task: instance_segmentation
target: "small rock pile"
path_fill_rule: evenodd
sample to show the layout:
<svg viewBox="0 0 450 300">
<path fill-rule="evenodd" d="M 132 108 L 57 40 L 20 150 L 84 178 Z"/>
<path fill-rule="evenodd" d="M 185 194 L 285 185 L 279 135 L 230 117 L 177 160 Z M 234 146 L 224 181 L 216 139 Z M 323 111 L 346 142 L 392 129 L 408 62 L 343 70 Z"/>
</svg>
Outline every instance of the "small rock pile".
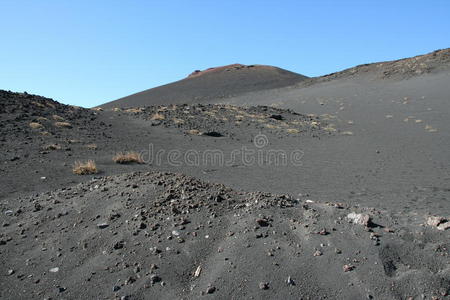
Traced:
<svg viewBox="0 0 450 300">
<path fill-rule="evenodd" d="M 266 106 L 242 107 L 230 105 L 206 104 L 188 105 L 152 106 L 143 108 L 130 108 L 121 110 L 124 112 L 149 121 L 152 126 L 162 126 L 170 128 L 176 128 L 187 134 L 217 137 L 225 136 L 230 137 L 239 136 L 240 131 L 245 128 L 252 128 L 262 132 L 273 133 L 279 135 L 292 135 L 296 136 L 303 135 L 315 136 L 331 133 L 321 129 L 326 126 L 325 122 L 316 116 L 300 114 L 292 111 Z"/>
</svg>

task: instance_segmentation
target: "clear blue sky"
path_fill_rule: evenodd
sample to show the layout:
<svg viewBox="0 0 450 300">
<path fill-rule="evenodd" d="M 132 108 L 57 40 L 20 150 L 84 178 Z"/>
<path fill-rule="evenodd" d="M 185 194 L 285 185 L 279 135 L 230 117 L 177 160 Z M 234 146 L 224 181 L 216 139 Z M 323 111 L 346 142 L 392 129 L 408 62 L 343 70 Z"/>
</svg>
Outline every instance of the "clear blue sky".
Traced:
<svg viewBox="0 0 450 300">
<path fill-rule="evenodd" d="M 319 1 L 211 0 L 207 1 L 193 0 L 166 1 L 110 0 L 101 1 L 65 0 L 0 0 L 0 89 L 29 92 L 53 98 L 64 103 L 90 107 L 136 92 L 180 79 L 194 70 L 233 63 L 274 65 L 309 76 L 323 75 L 359 64 L 400 58 L 422 54 L 441 48 L 450 47 L 450 0 L 402 1 L 389 0 Z"/>
</svg>

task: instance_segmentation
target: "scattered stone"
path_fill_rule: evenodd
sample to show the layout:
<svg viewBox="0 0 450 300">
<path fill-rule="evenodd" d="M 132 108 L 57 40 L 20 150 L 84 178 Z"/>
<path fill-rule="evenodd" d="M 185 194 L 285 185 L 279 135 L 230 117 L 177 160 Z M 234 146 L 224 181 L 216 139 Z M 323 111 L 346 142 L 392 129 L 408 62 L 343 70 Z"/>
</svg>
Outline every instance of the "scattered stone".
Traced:
<svg viewBox="0 0 450 300">
<path fill-rule="evenodd" d="M 108 223 L 100 223 L 96 225 L 98 226 L 97 227 L 101 229 L 107 228 L 109 225 Z"/>
<path fill-rule="evenodd" d="M 267 282 L 260 282 L 259 284 L 259 288 L 262 290 L 266 290 L 269 289 L 269 283 Z"/>
<path fill-rule="evenodd" d="M 161 277 L 155 274 L 151 274 L 150 277 L 150 282 L 151 284 L 155 284 L 159 282 L 161 282 L 162 278 L 161 280 Z"/>
<path fill-rule="evenodd" d="M 270 225 L 269 221 L 267 219 L 263 218 L 258 218 L 257 220 L 256 218 L 256 222 L 259 226 L 263 227 L 266 227 Z"/>
<path fill-rule="evenodd" d="M 273 114 L 269 117 L 276 120 L 283 120 L 283 116 L 278 114 Z"/>
<path fill-rule="evenodd" d="M 345 272 L 349 272 L 355 269 L 355 268 L 354 266 L 349 264 L 345 264 L 343 267 L 343 271 Z"/>
<path fill-rule="evenodd" d="M 125 242 L 122 240 L 121 240 L 117 242 L 113 245 L 113 249 L 118 250 L 118 249 L 122 249 L 124 246 Z"/>
<path fill-rule="evenodd" d="M 349 213 L 347 216 L 347 217 L 352 223 L 360 225 L 365 225 L 363 226 L 369 227 L 371 223 L 371 219 L 369 215 L 367 214 L 361 214 L 353 213 Z"/>
<path fill-rule="evenodd" d="M 206 293 L 209 294 L 213 294 L 216 290 L 217 289 L 213 286 L 208 286 L 206 290 Z"/>
<path fill-rule="evenodd" d="M 114 285 L 113 288 L 113 292 L 116 292 L 120 290 L 122 288 L 120 286 L 116 285 Z"/>
<path fill-rule="evenodd" d="M 315 257 L 323 255 L 323 253 L 319 250 L 317 250 L 313 253 L 313 257 L 314 255 Z"/>
<path fill-rule="evenodd" d="M 7 275 L 9 276 L 14 274 L 16 272 L 12 269 L 10 269 L 9 271 L 8 269 Z"/>
<path fill-rule="evenodd" d="M 151 250 L 154 255 L 159 254 L 163 251 L 156 247 L 152 249 Z"/>
<path fill-rule="evenodd" d="M 124 284 L 127 285 L 134 283 L 136 280 L 134 277 L 130 276 L 125 280 Z"/>
<path fill-rule="evenodd" d="M 440 224 L 446 220 L 442 217 L 438 216 L 429 216 L 427 219 L 427 225 L 431 226 L 436 227 Z"/>
<path fill-rule="evenodd" d="M 224 136 L 220 133 L 216 131 L 211 131 L 203 133 L 203 135 L 213 137 L 220 137 Z"/>
<path fill-rule="evenodd" d="M 327 235 L 330 233 L 326 231 L 328 230 L 325 229 L 323 229 L 318 232 L 317 233 L 317 234 L 322 235 Z"/>
<path fill-rule="evenodd" d="M 199 277 L 200 275 L 202 270 L 201 266 L 198 266 L 195 271 L 194 273 L 194 277 Z"/>
<path fill-rule="evenodd" d="M 52 268 L 49 270 L 50 272 L 55 273 L 59 271 L 59 267 L 55 267 L 53 268 Z"/>
<path fill-rule="evenodd" d="M 442 230 L 442 231 L 446 230 L 450 228 L 450 221 L 449 221 L 442 223 L 439 225 L 437 227 L 438 230 Z"/>
<path fill-rule="evenodd" d="M 292 279 L 289 275 L 286 281 L 288 285 L 295 286 L 295 283 L 293 279 L 292 281 Z"/>
<path fill-rule="evenodd" d="M 36 202 L 35 204 L 34 202 L 34 210 L 32 211 L 36 212 L 41 211 L 43 208 L 41 204 Z"/>
<path fill-rule="evenodd" d="M 345 205 L 342 203 L 333 203 L 333 205 L 331 205 L 338 209 L 344 209 Z"/>
</svg>

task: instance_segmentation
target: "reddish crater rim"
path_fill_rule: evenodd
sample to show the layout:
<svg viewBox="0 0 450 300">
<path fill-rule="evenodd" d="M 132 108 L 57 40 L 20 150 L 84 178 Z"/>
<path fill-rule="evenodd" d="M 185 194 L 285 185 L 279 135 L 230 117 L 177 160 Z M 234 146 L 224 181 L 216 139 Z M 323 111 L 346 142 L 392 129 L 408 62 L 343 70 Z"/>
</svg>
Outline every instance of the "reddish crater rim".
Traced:
<svg viewBox="0 0 450 300">
<path fill-rule="evenodd" d="M 257 68 L 266 67 L 273 68 L 273 67 L 262 65 L 245 65 L 237 63 L 234 64 L 226 65 L 225 66 L 213 67 L 203 70 L 196 70 L 190 74 L 189 74 L 187 78 L 189 78 L 201 76 L 210 73 L 221 71 L 227 71 L 245 69 L 259 67 Z"/>
</svg>

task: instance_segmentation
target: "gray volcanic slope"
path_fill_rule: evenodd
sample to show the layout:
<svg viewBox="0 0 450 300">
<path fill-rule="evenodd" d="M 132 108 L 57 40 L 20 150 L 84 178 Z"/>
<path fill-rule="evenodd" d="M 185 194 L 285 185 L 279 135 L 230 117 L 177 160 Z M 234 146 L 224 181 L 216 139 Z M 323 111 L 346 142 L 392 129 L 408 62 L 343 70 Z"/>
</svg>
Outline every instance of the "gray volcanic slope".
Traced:
<svg viewBox="0 0 450 300">
<path fill-rule="evenodd" d="M 205 102 L 209 100 L 220 98 L 225 98 L 238 95 L 243 93 L 292 85 L 306 78 L 305 76 L 275 67 L 259 65 L 248 65 L 234 64 L 226 66 L 208 69 L 204 71 L 197 71 L 182 80 L 158 87 L 147 90 L 101 105 L 102 108 L 125 107 L 140 107 L 150 105 L 160 105 L 172 103 L 182 103 Z"/>
<path fill-rule="evenodd" d="M 125 108 L 86 109 L 69 106 L 38 96 L 0 91 L 0 299 L 396 299 L 450 299 L 450 62 L 448 49 L 409 59 L 361 66 L 326 76 L 298 81 L 288 86 L 241 93 L 233 97 L 196 99 L 201 103 L 177 104 L 181 97 L 164 105 L 134 107 L 132 102 L 120 102 Z M 144 164 L 117 164 L 111 160 L 115 153 L 129 150 L 141 152 Z M 80 176 L 72 173 L 73 161 L 96 160 L 98 174 Z M 195 82 L 222 70 L 193 73 L 187 82 Z M 284 153 L 290 161 L 274 160 L 267 153 Z M 226 161 L 204 158 L 213 151 Z M 243 148 L 257 160 L 241 158 Z"/>
</svg>

